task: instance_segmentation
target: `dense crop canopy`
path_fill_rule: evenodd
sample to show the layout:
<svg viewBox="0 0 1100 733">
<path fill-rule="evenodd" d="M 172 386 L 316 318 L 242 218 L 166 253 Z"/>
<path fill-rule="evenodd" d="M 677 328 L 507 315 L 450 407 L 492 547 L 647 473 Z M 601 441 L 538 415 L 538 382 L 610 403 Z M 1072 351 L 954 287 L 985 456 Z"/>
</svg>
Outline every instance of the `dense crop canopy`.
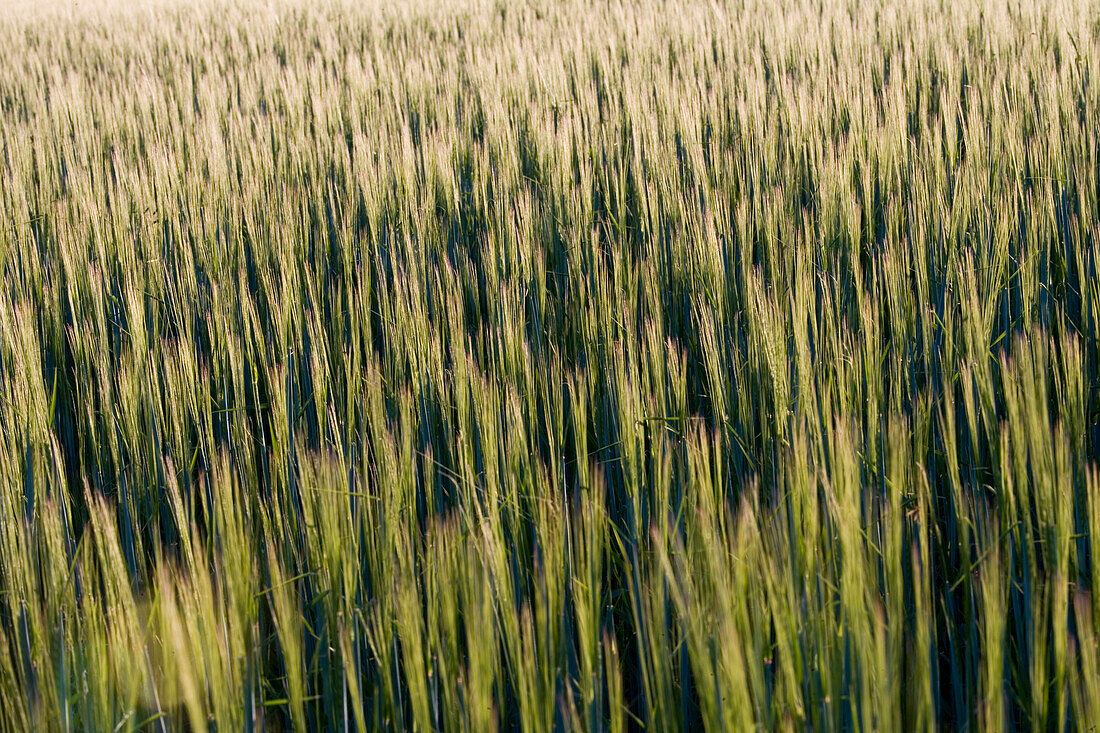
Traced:
<svg viewBox="0 0 1100 733">
<path fill-rule="evenodd" d="M 1100 724 L 1100 97 L 1100 7 L 1095 0 L 682 0 L 407 0 L 400 2 L 0 1 L 0 729 L 47 730 L 657 730 L 1063 730 Z"/>
</svg>

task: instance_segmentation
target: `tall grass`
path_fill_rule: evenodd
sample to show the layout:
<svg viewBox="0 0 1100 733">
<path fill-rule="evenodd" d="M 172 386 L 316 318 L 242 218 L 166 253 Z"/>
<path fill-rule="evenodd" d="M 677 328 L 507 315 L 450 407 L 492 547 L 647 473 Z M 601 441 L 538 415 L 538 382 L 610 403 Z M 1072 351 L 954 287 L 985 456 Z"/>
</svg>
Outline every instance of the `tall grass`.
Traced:
<svg viewBox="0 0 1100 733">
<path fill-rule="evenodd" d="M 868 2 L 444 0 L 406 3 L 100 1 L 0 7 L 0 426 L 0 728 L 18 730 L 418 730 L 1081 729 L 1100 724 L 1100 326 L 1099 7 L 1095 1 L 875 0 Z"/>
</svg>

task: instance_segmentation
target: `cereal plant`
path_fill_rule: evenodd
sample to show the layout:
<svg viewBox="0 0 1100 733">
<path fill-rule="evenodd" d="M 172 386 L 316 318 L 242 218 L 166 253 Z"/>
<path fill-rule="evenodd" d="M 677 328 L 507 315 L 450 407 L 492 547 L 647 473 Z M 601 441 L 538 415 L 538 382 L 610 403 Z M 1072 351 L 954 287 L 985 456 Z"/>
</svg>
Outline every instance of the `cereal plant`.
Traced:
<svg viewBox="0 0 1100 733">
<path fill-rule="evenodd" d="M 1095 0 L 156 0 L 0 0 L 0 730 L 65 731 L 415 731 L 1086 730 L 1100 725 L 1100 96 L 1100 4 Z"/>
</svg>

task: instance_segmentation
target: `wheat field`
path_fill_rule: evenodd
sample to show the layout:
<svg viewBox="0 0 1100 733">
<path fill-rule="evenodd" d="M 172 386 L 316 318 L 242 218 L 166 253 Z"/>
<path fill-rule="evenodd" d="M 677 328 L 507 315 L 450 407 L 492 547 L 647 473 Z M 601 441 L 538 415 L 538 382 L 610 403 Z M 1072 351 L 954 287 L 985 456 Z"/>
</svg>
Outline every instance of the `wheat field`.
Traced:
<svg viewBox="0 0 1100 733">
<path fill-rule="evenodd" d="M 407 730 L 423 731 L 1086 730 L 1100 725 L 1100 97 L 1100 4 L 1095 0 L 400 0 L 0 1 L 0 731 Z"/>
</svg>

